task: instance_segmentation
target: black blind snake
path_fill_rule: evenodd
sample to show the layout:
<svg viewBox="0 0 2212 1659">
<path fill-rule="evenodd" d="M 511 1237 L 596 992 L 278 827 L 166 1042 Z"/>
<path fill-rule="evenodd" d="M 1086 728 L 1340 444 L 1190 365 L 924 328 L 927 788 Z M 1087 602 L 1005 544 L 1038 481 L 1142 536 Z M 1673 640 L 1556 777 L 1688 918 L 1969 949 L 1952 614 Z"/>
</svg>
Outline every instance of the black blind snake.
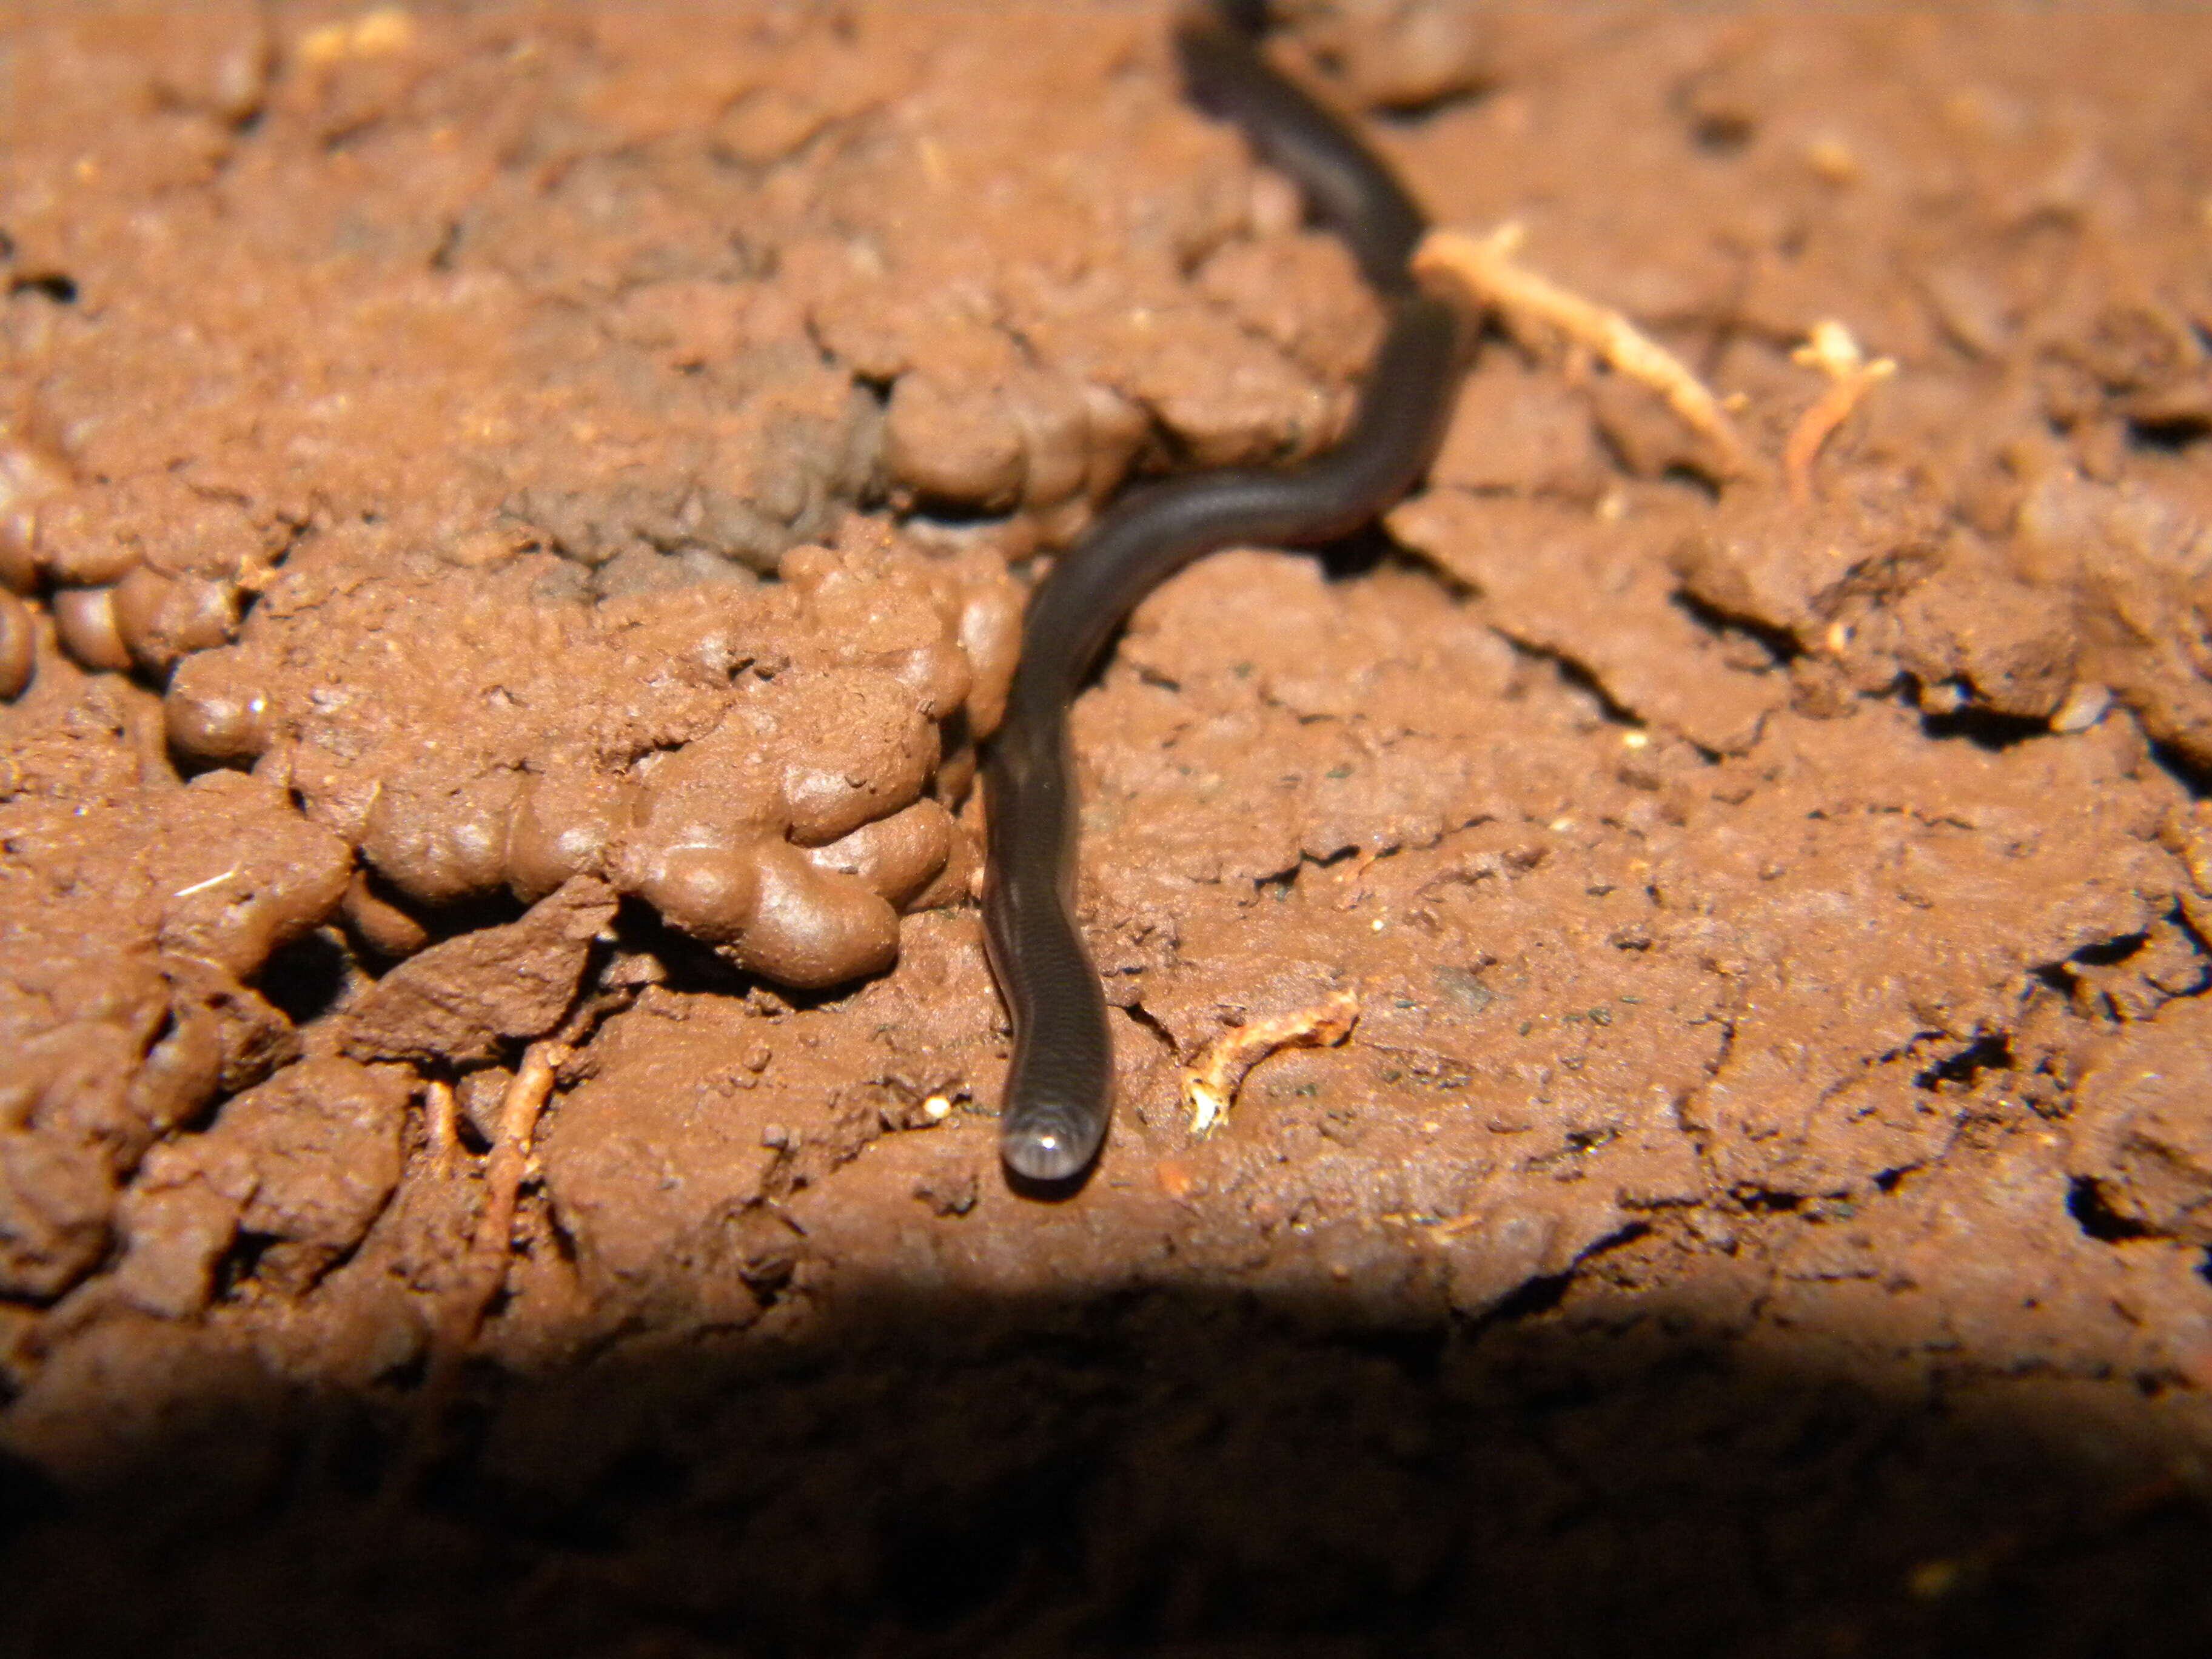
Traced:
<svg viewBox="0 0 2212 1659">
<path fill-rule="evenodd" d="M 1002 1103 L 1001 1157 L 1016 1176 L 1040 1183 L 1068 1182 L 1088 1169 L 1102 1144 L 1111 1113 L 1111 1048 L 1105 1000 L 1073 913 L 1079 818 L 1066 721 L 1069 705 L 1106 645 L 1146 593 L 1200 556 L 1232 545 L 1310 545 L 1334 539 L 1369 522 L 1413 485 L 1431 459 L 1449 413 L 1464 327 L 1459 309 L 1417 289 L 1409 263 L 1427 222 L 1400 183 L 1356 135 L 1267 64 L 1255 45 L 1261 5 L 1187 6 L 1177 20 L 1175 40 L 1189 94 L 1200 107 L 1235 122 L 1262 155 L 1293 179 L 1391 309 L 1387 330 L 1348 431 L 1333 448 L 1285 469 L 1231 468 L 1184 476 L 1129 490 L 1036 586 L 1025 614 L 1019 659 L 1005 716 L 984 757 L 988 836 L 983 905 L 988 956 L 1012 1019 L 1013 1054 Z"/>
</svg>

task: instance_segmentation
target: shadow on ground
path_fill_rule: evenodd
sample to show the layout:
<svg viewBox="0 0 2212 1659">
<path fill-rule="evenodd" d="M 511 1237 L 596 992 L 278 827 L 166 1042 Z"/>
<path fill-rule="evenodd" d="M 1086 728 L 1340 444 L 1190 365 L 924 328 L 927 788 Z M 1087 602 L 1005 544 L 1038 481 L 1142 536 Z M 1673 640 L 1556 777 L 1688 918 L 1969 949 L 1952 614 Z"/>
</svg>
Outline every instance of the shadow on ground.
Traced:
<svg viewBox="0 0 2212 1659">
<path fill-rule="evenodd" d="M 421 1395 L 208 1399 L 101 1488 L 66 1492 L 20 1462 L 0 1471 L 9 1516 L 0 1589 L 0 1650 L 27 1655 L 564 1655 L 1530 1653 L 2196 1655 L 2212 1650 L 2212 1525 L 2197 1480 L 2125 1455 L 2057 1389 L 1878 1388 L 1787 1352 L 1755 1358 L 1729 1335 L 1629 1298 L 1596 1322 L 1535 1300 L 1447 1328 L 1375 1326 L 1352 1304 L 1150 1290 L 1064 1304 L 937 1299 L 884 1285 L 791 1337 L 708 1336 L 532 1378 L 473 1375 L 450 1406 L 437 1455 L 404 1474 Z"/>
</svg>

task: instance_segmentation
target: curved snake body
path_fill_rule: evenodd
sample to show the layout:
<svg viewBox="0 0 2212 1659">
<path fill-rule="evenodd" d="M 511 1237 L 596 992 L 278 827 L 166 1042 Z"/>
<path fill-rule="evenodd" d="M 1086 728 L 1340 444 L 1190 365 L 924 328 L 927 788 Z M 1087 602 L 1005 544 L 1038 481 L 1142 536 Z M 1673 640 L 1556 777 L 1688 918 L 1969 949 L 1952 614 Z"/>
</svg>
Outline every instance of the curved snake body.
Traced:
<svg viewBox="0 0 2212 1659">
<path fill-rule="evenodd" d="M 1079 814 L 1067 739 L 1066 709 L 1100 654 L 1141 598 L 1200 556 L 1232 545 L 1310 545 L 1333 540 L 1367 523 L 1415 483 L 1433 453 L 1449 412 L 1463 325 L 1459 311 L 1415 287 L 1408 262 L 1426 227 L 1424 216 L 1384 165 L 1343 125 L 1267 64 L 1255 46 L 1249 5 L 1186 11 L 1176 41 L 1189 91 L 1199 106 L 1236 122 L 1265 158 L 1292 177 L 1390 308 L 1388 329 L 1348 432 L 1328 452 L 1289 469 L 1231 468 L 1180 477 L 1130 490 L 1038 585 L 1025 615 L 1020 658 L 1005 716 L 984 759 L 988 835 L 984 908 L 988 957 L 1012 1018 L 1014 1043 L 1001 1120 L 1001 1156 L 1016 1176 L 1042 1184 L 1069 1182 L 1087 1170 L 1101 1146 L 1111 1112 L 1111 1048 L 1105 1000 L 1073 915 Z"/>
</svg>

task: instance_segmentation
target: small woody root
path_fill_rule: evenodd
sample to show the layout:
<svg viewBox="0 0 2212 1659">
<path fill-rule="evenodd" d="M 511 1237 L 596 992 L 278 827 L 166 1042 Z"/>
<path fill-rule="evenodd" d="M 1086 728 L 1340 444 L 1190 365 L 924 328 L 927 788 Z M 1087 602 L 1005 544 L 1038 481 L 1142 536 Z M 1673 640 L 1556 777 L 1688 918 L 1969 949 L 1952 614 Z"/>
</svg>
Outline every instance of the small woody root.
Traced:
<svg viewBox="0 0 2212 1659">
<path fill-rule="evenodd" d="M 1511 221 L 1484 236 L 1443 229 L 1431 231 L 1413 256 L 1416 276 L 1440 278 L 1460 289 L 1478 305 L 1512 319 L 1542 325 L 1620 374 L 1652 389 L 1685 424 L 1713 444 L 1729 476 L 1747 476 L 1754 471 L 1749 453 L 1719 400 L 1686 366 L 1614 309 L 1597 305 L 1518 264 L 1516 258 L 1526 240 L 1524 228 Z"/>
<path fill-rule="evenodd" d="M 1517 258 L 1527 239 L 1522 226 L 1510 221 L 1483 236 L 1444 228 L 1430 231 L 1413 257 L 1416 275 L 1455 289 L 1479 308 L 1496 313 L 1511 323 L 1538 325 L 1621 375 L 1651 390 L 1686 427 L 1712 447 L 1723 478 L 1756 478 L 1768 471 L 1746 443 L 1723 401 L 1682 362 L 1616 310 L 1591 301 L 1520 264 Z M 1802 507 L 1813 501 L 1812 468 L 1821 449 L 1875 384 L 1894 374 L 1898 365 L 1887 357 L 1868 361 L 1843 323 L 1826 319 L 1816 324 L 1794 360 L 1827 373 L 1832 384 L 1797 420 L 1784 447 L 1782 474 L 1791 500 Z"/>
<path fill-rule="evenodd" d="M 1792 353 L 1794 362 L 1820 369 L 1832 380 L 1829 387 L 1802 416 L 1785 442 L 1783 459 L 1785 484 L 1792 501 L 1801 507 L 1811 505 L 1814 495 L 1812 469 L 1821 448 L 1876 384 L 1896 374 L 1897 363 L 1887 356 L 1868 360 L 1850 331 L 1839 320 L 1826 319 L 1814 325 L 1806 344 Z"/>
<path fill-rule="evenodd" d="M 507 1279 L 514 1253 L 514 1234 L 522 1188 L 534 1172 L 536 1133 L 563 1066 L 569 1060 L 597 1009 L 574 1012 L 557 1036 L 530 1044 L 501 1097 L 496 1133 L 482 1169 L 483 1204 L 457 1274 L 437 1300 L 431 1316 L 427 1370 L 392 1495 L 395 1499 L 413 1490 L 439 1454 L 444 1425 L 457 1396 L 464 1365 Z M 441 1178 L 453 1179 L 460 1155 L 453 1092 L 449 1086 L 434 1081 L 427 1091 L 426 1115 L 431 1158 Z"/>
<path fill-rule="evenodd" d="M 571 1057 L 571 1046 L 554 1039 L 530 1045 L 501 1100 L 497 1138 L 488 1156 L 483 1174 L 484 1199 L 459 1280 L 441 1304 L 437 1320 L 439 1348 L 456 1357 L 475 1340 L 492 1304 L 504 1286 L 512 1254 L 512 1235 L 521 1188 L 531 1170 L 537 1126 L 552 1091 L 559 1068 Z"/>
<path fill-rule="evenodd" d="M 1361 1011 L 1356 994 L 1344 989 L 1307 1008 L 1254 1020 L 1221 1034 L 1182 1071 L 1182 1096 L 1194 1135 L 1205 1136 L 1220 1127 L 1245 1077 L 1261 1060 L 1285 1048 L 1334 1046 L 1346 1040 Z"/>
</svg>

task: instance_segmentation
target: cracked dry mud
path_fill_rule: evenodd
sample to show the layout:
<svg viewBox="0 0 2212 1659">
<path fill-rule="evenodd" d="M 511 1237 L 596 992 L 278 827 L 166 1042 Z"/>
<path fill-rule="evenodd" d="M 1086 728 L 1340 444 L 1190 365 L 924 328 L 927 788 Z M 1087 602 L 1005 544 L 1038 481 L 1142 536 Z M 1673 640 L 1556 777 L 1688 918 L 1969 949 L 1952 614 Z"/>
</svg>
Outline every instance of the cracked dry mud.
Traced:
<svg viewBox="0 0 2212 1659">
<path fill-rule="evenodd" d="M 1083 913 L 1116 1015 L 1120 1113 L 1097 1177 L 1059 1206 L 1011 1194 L 993 1146 L 1006 1036 L 979 941 L 975 755 L 1000 713 L 1024 584 L 1130 476 L 1312 453 L 1339 428 L 1379 323 L 1346 257 L 1234 138 L 1180 101 L 1159 6 L 87 4 L 0 12 L 0 1647 L 27 1652 L 1231 1652 L 2202 1653 L 2212 1618 L 2212 44 L 2178 13 L 1514 8 L 1296 0 L 1277 47 L 1368 129 L 1444 225 L 1522 228 L 1517 259 L 1668 347 L 1720 397 L 1752 462 L 1729 468 L 1648 388 L 1512 315 L 1491 319 L 1431 479 L 1378 532 L 1317 558 L 1253 549 L 1204 561 L 1146 601 L 1073 718 L 1085 790 Z M 1349 1038 L 1265 1058 L 1206 1136 L 1177 1099 L 1182 1069 L 1243 1029 L 1353 996 Z M 1808 450 L 1829 375 L 1800 349 L 1826 324 L 1897 367 Z"/>
</svg>

